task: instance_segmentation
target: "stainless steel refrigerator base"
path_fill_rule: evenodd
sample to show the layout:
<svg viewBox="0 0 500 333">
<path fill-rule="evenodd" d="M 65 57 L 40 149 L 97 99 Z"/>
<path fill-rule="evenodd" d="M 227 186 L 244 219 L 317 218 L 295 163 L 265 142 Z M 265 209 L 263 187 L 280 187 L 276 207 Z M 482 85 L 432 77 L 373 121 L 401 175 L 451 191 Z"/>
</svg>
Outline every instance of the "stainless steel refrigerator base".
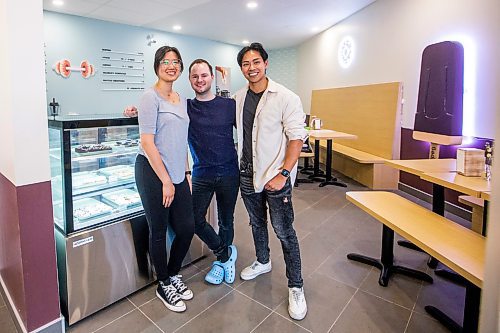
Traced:
<svg viewBox="0 0 500 333">
<path fill-rule="evenodd" d="M 61 297 L 64 313 L 70 325 L 123 298 L 155 281 L 149 258 L 148 249 L 148 229 L 145 217 L 141 217 L 114 223 L 95 229 L 71 235 L 66 238 L 59 234 L 58 251 Z M 202 253 L 201 243 L 198 239 L 194 238 L 189 252 L 184 261 L 185 265 L 201 257 Z M 172 237 L 170 233 L 167 244 L 171 244 Z"/>
<path fill-rule="evenodd" d="M 71 235 L 65 239 L 65 262 L 59 264 L 65 264 L 66 291 L 60 290 L 67 293 L 60 298 L 67 301 L 67 319 L 70 325 L 107 306 L 149 284 L 154 280 L 147 253 L 148 235 L 148 228 L 144 216 L 134 219 L 114 223 L 95 229 Z"/>
</svg>

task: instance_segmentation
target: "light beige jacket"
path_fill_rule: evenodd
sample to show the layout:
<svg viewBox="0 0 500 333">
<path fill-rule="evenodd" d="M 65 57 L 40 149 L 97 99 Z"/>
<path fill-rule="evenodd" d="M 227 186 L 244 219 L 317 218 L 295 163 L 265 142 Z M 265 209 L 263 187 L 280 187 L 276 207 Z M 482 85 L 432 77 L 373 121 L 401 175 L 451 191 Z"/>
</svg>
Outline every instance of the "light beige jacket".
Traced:
<svg viewBox="0 0 500 333">
<path fill-rule="evenodd" d="M 257 107 L 252 134 L 252 144 L 254 179 L 254 187 L 256 192 L 262 192 L 266 183 L 279 173 L 283 166 L 288 140 L 300 140 L 304 141 L 307 137 L 307 132 L 305 128 L 305 116 L 300 99 L 295 93 L 268 78 L 268 85 L 261 98 Z M 236 116 L 238 144 L 238 160 L 241 161 L 243 142 L 243 108 L 248 88 L 248 86 L 236 92 L 234 96 L 236 103 Z M 291 171 L 291 180 L 293 184 L 297 171 L 297 164 Z"/>
</svg>

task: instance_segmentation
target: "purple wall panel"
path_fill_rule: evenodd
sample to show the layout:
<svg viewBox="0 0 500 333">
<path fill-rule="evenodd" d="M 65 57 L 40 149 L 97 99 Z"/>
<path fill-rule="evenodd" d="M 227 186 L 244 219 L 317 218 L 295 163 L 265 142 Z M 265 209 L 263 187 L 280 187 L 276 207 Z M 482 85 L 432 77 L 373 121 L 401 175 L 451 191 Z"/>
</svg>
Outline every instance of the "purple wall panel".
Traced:
<svg viewBox="0 0 500 333">
<path fill-rule="evenodd" d="M 32 331 L 60 317 L 59 301 L 53 220 L 52 215 L 51 190 L 49 181 L 17 187 L 0 173 L 0 273 L 8 291 L 21 318 L 28 331 Z"/>
<path fill-rule="evenodd" d="M 17 199 L 17 188 L 5 176 L 0 173 L 0 273 L 7 289 L 22 320 L 26 323 L 26 309 L 24 287 L 23 271 L 21 247 L 18 210 Z"/>
<path fill-rule="evenodd" d="M 22 248 L 27 312 L 28 316 L 27 326 L 28 332 L 60 317 L 55 242 L 50 181 L 17 187 L 19 212 L 19 222 L 21 233 L 21 244 Z"/>
</svg>

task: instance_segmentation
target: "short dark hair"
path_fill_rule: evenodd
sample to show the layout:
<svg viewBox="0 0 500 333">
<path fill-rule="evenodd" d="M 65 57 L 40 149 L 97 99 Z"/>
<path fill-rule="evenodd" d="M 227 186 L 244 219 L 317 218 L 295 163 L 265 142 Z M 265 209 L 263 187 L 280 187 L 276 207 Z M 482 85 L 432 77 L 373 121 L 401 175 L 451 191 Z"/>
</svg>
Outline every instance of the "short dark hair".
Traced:
<svg viewBox="0 0 500 333">
<path fill-rule="evenodd" d="M 211 75 L 213 76 L 213 69 L 211 65 L 207 60 L 199 58 L 199 59 L 194 60 L 190 65 L 189 68 L 189 74 L 190 74 L 192 67 L 196 64 L 201 64 L 203 63 L 207 65 L 209 69 Z"/>
<path fill-rule="evenodd" d="M 264 48 L 263 48 L 262 44 L 257 42 L 254 42 L 249 45 L 242 48 L 239 52 L 237 56 L 237 62 L 241 69 L 242 65 L 242 60 L 244 55 L 249 51 L 254 51 L 259 52 L 260 55 L 265 62 L 268 58 L 268 54 Z"/>
<path fill-rule="evenodd" d="M 168 46 L 163 46 L 156 50 L 154 61 L 154 69 L 157 76 L 158 74 L 158 69 L 160 65 L 160 63 L 163 59 L 166 53 L 170 52 L 174 52 L 177 56 L 180 61 L 181 71 L 181 73 L 184 69 L 184 64 L 183 64 L 181 55 L 179 51 L 176 47 Z"/>
</svg>

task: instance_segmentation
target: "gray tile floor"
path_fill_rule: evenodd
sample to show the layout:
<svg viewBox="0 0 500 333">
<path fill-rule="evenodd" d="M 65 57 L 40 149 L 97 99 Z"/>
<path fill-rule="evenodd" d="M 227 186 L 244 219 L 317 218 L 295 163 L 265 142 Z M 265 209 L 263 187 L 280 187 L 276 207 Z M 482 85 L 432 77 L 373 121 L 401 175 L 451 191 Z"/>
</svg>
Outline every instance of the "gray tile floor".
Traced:
<svg viewBox="0 0 500 333">
<path fill-rule="evenodd" d="M 212 286 L 204 282 L 204 277 L 214 259 L 211 255 L 183 269 L 181 273 L 195 295 L 194 299 L 187 302 L 188 311 L 179 314 L 168 311 L 154 295 L 155 287 L 150 286 L 114 304 L 92 316 L 68 328 L 67 332 L 252 332 L 367 332 L 374 333 L 447 332 L 442 326 L 426 314 L 424 306 L 430 304 L 436 305 L 461 322 L 465 292 L 463 288 L 436 277 L 426 266 L 427 255 L 395 246 L 395 257 L 397 261 L 411 267 L 426 271 L 434 277 L 434 284 L 429 284 L 399 275 L 393 277 L 386 288 L 378 286 L 378 270 L 362 264 L 348 261 L 345 254 L 355 252 L 378 257 L 380 252 L 381 224 L 345 200 L 346 190 L 367 190 L 349 179 L 341 179 L 349 184 L 347 189 L 331 186 L 319 188 L 317 184 L 302 184 L 294 190 L 295 226 L 300 241 L 308 311 L 306 318 L 301 321 L 290 320 L 287 311 L 287 291 L 284 262 L 279 242 L 270 229 L 270 245 L 273 271 L 250 281 L 243 281 L 239 278 L 231 285 Z M 254 260 L 253 242 L 247 216 L 242 201 L 238 200 L 235 217 L 235 242 L 239 252 L 237 272 Z M 2 300 L 0 304 L 0 332 L 15 332 L 7 311 Z M 468 222 L 454 216 L 447 216 L 463 224 Z M 416 199 L 422 205 L 429 205 Z"/>
</svg>

